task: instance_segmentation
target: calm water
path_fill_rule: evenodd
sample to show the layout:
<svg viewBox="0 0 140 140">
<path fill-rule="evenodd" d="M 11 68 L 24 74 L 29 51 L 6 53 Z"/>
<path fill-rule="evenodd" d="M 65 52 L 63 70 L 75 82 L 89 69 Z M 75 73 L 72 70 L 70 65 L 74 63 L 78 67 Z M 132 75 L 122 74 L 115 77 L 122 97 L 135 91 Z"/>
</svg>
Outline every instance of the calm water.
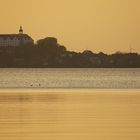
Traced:
<svg viewBox="0 0 140 140">
<path fill-rule="evenodd" d="M 11 87 L 18 87 L 22 88 L 27 87 L 35 87 L 40 88 L 38 87 L 45 88 L 140 88 L 140 69 L 101 69 L 95 68 L 97 69 L 0 69 L 0 88 Z"/>
<path fill-rule="evenodd" d="M 110 90 L 106 91 L 100 90 L 93 90 L 87 91 L 83 90 L 75 91 L 47 91 L 1 91 L 0 94 L 0 140 L 140 140 L 140 90 L 127 90 L 116 91 Z"/>
</svg>

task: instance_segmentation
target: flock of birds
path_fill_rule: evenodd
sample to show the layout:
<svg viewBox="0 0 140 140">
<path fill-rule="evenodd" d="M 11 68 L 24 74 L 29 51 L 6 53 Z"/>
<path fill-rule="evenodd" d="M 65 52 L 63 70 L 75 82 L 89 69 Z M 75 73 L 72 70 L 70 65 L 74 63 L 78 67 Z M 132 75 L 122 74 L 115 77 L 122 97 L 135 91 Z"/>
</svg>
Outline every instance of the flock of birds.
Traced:
<svg viewBox="0 0 140 140">
<path fill-rule="evenodd" d="M 31 84 L 30 87 L 33 87 L 35 85 Z M 41 84 L 37 85 L 40 87 L 41 87 Z"/>
</svg>

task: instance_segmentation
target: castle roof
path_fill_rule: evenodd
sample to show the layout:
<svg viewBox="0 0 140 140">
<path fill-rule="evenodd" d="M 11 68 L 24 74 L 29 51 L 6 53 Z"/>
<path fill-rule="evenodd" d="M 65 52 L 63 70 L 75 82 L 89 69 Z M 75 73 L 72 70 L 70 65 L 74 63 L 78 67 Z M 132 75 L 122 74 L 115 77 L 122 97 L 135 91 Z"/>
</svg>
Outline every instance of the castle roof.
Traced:
<svg viewBox="0 0 140 140">
<path fill-rule="evenodd" d="M 12 39 L 17 38 L 18 40 L 27 39 L 31 39 L 32 41 L 32 39 L 29 35 L 25 34 L 0 34 L 0 40 L 1 38 L 6 40 L 8 38 Z"/>
</svg>

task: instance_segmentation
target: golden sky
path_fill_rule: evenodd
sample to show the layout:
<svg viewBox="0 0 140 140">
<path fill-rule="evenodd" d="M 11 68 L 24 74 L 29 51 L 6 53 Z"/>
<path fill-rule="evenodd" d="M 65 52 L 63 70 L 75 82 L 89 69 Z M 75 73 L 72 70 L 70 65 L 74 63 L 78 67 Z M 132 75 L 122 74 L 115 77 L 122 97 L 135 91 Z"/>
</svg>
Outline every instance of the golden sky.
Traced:
<svg viewBox="0 0 140 140">
<path fill-rule="evenodd" d="M 22 25 L 25 33 L 27 33 L 32 36 L 34 40 L 40 39 L 48 36 L 52 36 L 58 38 L 59 43 L 64 45 L 70 50 L 83 51 L 81 50 L 89 49 L 94 52 L 98 52 L 102 51 L 105 52 L 110 53 L 118 51 L 127 52 L 129 51 L 131 46 L 133 51 L 140 52 L 140 0 L 0 0 L 0 33 L 17 33 L 20 25 Z"/>
</svg>

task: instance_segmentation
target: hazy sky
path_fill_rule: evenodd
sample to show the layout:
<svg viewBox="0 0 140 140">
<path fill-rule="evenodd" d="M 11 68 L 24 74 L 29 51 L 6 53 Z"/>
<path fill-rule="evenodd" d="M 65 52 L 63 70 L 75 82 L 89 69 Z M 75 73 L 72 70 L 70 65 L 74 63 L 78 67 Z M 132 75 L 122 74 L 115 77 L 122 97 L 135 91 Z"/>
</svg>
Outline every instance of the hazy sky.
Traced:
<svg viewBox="0 0 140 140">
<path fill-rule="evenodd" d="M 22 25 L 25 33 L 27 33 L 32 36 L 34 40 L 40 39 L 48 36 L 52 36 L 58 38 L 59 43 L 64 45 L 70 50 L 83 51 L 81 50 L 89 49 L 95 52 L 103 51 L 109 53 L 117 51 L 129 52 L 130 46 L 134 49 L 132 50 L 140 52 L 140 0 L 0 0 L 0 33 L 17 33 L 20 25 Z"/>
</svg>

